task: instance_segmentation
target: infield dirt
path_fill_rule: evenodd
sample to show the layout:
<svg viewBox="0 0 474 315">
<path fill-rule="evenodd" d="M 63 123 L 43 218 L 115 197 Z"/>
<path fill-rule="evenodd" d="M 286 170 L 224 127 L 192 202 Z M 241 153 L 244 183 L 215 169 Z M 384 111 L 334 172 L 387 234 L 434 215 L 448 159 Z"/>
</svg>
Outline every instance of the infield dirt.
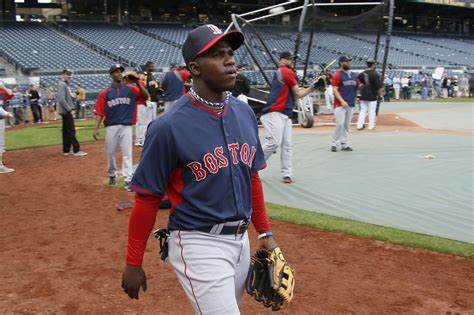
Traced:
<svg viewBox="0 0 474 315">
<path fill-rule="evenodd" d="M 7 165 L 16 169 L 14 173 L 0 175 L 0 276 L 2 287 L 0 298 L 0 313 L 43 313 L 146 314 L 191 314 L 192 310 L 170 266 L 159 259 L 156 241 L 149 239 L 144 265 L 148 278 L 148 290 L 139 301 L 129 299 L 120 287 L 127 237 L 127 227 L 130 210 L 120 212 L 114 209 L 115 202 L 133 198 L 133 194 L 105 186 L 106 174 L 106 159 L 104 142 L 82 144 L 82 149 L 90 154 L 85 157 L 62 156 L 60 146 L 28 150 L 9 151 L 4 157 Z M 361 313 L 474 314 L 474 260 L 416 249 L 279 222 L 272 222 L 274 234 L 287 259 L 296 270 L 296 286 L 294 304 L 284 314 Z M 271 314 L 246 295 L 241 308 L 243 314 Z M 156 226 L 165 227 L 168 210 L 159 210 Z M 251 241 L 255 247 L 256 234 L 251 227 Z M 138 162 L 139 151 L 135 149 L 134 158 Z"/>
</svg>

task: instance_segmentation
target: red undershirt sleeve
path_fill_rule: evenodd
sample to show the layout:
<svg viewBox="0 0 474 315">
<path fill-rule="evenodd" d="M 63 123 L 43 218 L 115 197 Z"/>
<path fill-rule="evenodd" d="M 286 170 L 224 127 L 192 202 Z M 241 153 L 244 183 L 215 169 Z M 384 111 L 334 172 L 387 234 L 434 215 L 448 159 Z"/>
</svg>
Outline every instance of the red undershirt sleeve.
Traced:
<svg viewBox="0 0 474 315">
<path fill-rule="evenodd" d="M 136 193 L 135 196 L 135 203 L 129 220 L 128 235 L 128 240 L 126 262 L 129 265 L 139 266 L 142 265 L 144 253 L 149 236 L 154 226 L 156 218 L 156 214 L 160 204 L 162 197 L 147 195 Z"/>
<path fill-rule="evenodd" d="M 271 230 L 269 220 L 266 211 L 264 200 L 263 188 L 258 172 L 254 172 L 252 176 L 251 185 L 252 201 L 252 205 L 253 211 L 251 220 L 257 232 L 260 233 Z"/>
</svg>

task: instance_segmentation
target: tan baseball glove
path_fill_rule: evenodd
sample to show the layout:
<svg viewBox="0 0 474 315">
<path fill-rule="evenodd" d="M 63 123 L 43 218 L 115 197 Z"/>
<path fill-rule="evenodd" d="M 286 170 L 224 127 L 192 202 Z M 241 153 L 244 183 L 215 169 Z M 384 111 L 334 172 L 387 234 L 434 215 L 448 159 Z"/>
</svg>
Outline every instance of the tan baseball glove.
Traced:
<svg viewBox="0 0 474 315">
<path fill-rule="evenodd" d="M 123 73 L 123 78 L 131 82 L 136 82 L 140 79 L 139 78 L 138 74 L 134 71 L 128 70 Z"/>
<path fill-rule="evenodd" d="M 252 258 L 249 273 L 246 280 L 246 290 L 248 294 L 254 296 L 255 300 L 262 303 L 266 307 L 271 307 L 273 312 L 282 309 L 287 308 L 290 304 L 293 297 L 293 292 L 295 284 L 295 270 L 288 265 L 279 247 L 271 251 L 263 250 L 258 250 Z"/>
</svg>

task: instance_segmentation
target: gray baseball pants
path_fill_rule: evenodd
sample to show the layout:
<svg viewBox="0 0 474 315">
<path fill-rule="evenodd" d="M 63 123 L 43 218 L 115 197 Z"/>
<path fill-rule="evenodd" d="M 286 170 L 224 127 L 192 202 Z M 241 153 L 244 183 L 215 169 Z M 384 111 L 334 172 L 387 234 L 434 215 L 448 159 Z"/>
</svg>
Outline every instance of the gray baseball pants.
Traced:
<svg viewBox="0 0 474 315">
<path fill-rule="evenodd" d="M 245 282 L 250 264 L 250 246 L 247 232 L 241 235 L 217 235 L 195 231 L 180 231 L 176 230 L 171 233 L 169 241 L 169 260 L 196 314 L 215 315 L 227 314 L 232 315 L 240 314 L 239 305 L 244 295 Z"/>
<path fill-rule="evenodd" d="M 332 145 L 337 147 L 342 146 L 342 148 L 349 147 L 349 142 L 348 137 L 349 127 L 352 119 L 354 108 L 349 106 L 345 107 L 341 106 L 337 106 L 334 111 L 336 123 L 336 128 L 334 134 L 333 133 Z"/>
<path fill-rule="evenodd" d="M 265 160 L 268 160 L 273 153 L 275 153 L 278 148 L 281 147 L 281 171 L 282 177 L 292 177 L 292 120 L 286 115 L 279 112 L 270 112 L 261 116 L 260 119 L 265 129 L 266 137 L 266 141 L 262 148 L 264 153 Z"/>
<path fill-rule="evenodd" d="M 130 182 L 132 178 L 133 173 L 132 156 L 132 126 L 120 125 L 115 125 L 111 126 L 106 126 L 106 143 L 108 163 L 108 172 L 109 176 L 116 176 L 116 172 L 117 170 L 115 154 L 119 145 L 122 153 L 122 174 L 124 178 L 125 182 Z"/>
</svg>

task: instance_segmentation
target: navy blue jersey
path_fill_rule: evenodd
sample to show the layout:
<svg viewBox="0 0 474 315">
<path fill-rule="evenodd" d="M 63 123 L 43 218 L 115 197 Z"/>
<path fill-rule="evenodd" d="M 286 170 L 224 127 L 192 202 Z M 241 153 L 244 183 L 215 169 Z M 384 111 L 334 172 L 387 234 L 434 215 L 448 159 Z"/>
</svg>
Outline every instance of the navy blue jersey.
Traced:
<svg viewBox="0 0 474 315">
<path fill-rule="evenodd" d="M 160 86 L 164 89 L 164 97 L 165 101 L 174 101 L 180 98 L 184 93 L 184 83 L 182 77 L 178 71 L 170 71 L 165 74 Z"/>
<path fill-rule="evenodd" d="M 121 125 L 132 125 L 136 124 L 137 112 L 136 104 L 138 99 L 144 102 L 142 98 L 139 88 L 135 86 L 131 85 L 120 84 L 116 85 L 113 84 L 103 90 L 99 95 L 93 113 L 104 118 L 104 126 Z"/>
<path fill-rule="evenodd" d="M 355 102 L 357 97 L 357 93 L 359 82 L 357 78 L 357 74 L 351 71 L 349 77 L 348 73 L 340 69 L 334 76 L 332 80 L 332 85 L 339 88 L 338 90 L 343 99 L 347 102 L 350 107 L 355 107 Z M 335 107 L 342 106 L 341 102 L 335 97 Z"/>
<path fill-rule="evenodd" d="M 177 101 L 170 111 L 149 125 L 139 165 L 132 180 L 131 187 L 139 193 L 160 196 L 167 194 L 172 204 L 169 225 L 170 229 L 189 230 L 225 222 L 238 220 L 251 217 L 251 174 L 265 167 L 265 161 L 258 134 L 257 122 L 254 113 L 247 104 L 231 96 L 221 115 L 197 103 L 190 95 L 186 94 Z"/>
<path fill-rule="evenodd" d="M 271 89 L 267 99 L 267 103 L 262 110 L 262 114 L 275 111 L 280 112 L 292 118 L 293 112 L 294 101 L 292 91 L 292 87 L 298 84 L 296 76 L 292 69 L 286 66 L 281 66 L 275 74 L 271 85 Z"/>
</svg>

